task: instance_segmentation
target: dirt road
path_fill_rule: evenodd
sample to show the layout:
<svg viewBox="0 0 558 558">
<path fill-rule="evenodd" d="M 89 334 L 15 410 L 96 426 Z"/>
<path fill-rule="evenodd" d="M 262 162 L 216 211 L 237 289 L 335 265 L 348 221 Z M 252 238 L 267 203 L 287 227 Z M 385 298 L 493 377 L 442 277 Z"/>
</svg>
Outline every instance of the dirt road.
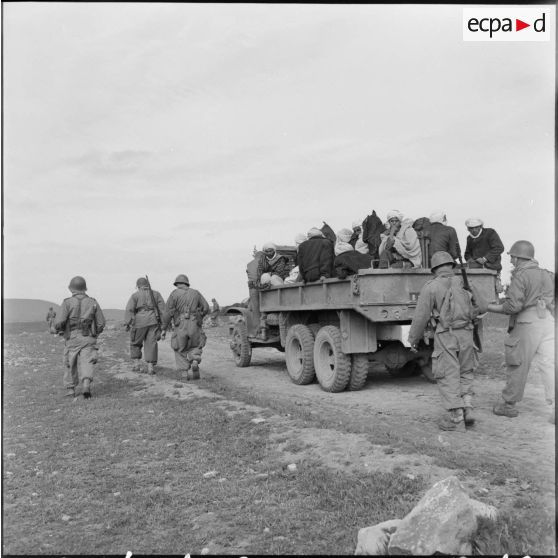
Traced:
<svg viewBox="0 0 558 558">
<path fill-rule="evenodd" d="M 273 349 L 254 349 L 251 366 L 244 368 L 235 367 L 228 344 L 228 327 L 208 328 L 208 340 L 201 369 L 202 379 L 195 387 L 221 395 L 228 401 L 244 401 L 283 419 L 276 432 L 275 438 L 286 459 L 297 461 L 312 457 L 338 469 L 391 470 L 395 467 L 402 468 L 411 475 L 426 475 L 432 483 L 450 474 L 457 474 L 479 498 L 496 506 L 510 509 L 518 505 L 526 493 L 538 492 L 541 505 L 554 515 L 554 426 L 548 422 L 549 410 L 544 401 L 544 393 L 537 374 L 529 380 L 519 417 L 514 419 L 495 416 L 491 409 L 503 386 L 503 357 L 497 347 L 502 347 L 504 331 L 493 327 L 487 333 L 487 345 L 476 382 L 476 425 L 465 434 L 442 433 L 434 422 L 441 412 L 437 387 L 421 377 L 395 378 L 379 368 L 370 372 L 363 391 L 332 394 L 322 391 L 317 383 L 301 386 L 293 384 L 288 377 L 283 354 Z M 173 386 L 179 377 L 174 370 L 174 355 L 167 341 L 160 344 L 160 374 L 154 379 L 139 375 L 155 386 L 167 386 L 163 390 L 169 396 L 179 396 Z M 131 374 L 125 364 L 125 375 Z"/>
</svg>

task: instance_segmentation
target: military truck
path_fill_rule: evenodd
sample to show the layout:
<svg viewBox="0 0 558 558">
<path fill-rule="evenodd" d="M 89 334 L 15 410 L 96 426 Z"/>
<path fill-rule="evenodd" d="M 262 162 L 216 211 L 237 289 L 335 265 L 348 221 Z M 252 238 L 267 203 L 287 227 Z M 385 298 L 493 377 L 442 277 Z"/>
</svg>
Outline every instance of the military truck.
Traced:
<svg viewBox="0 0 558 558">
<path fill-rule="evenodd" d="M 259 321 L 250 302 L 247 308 L 229 308 L 228 313 L 234 321 L 230 328 L 231 339 L 230 346 L 237 367 L 249 367 L 253 349 L 271 347 L 285 353 L 287 372 L 295 384 L 310 384 L 316 377 L 322 389 L 329 392 L 360 389 L 366 384 L 370 362 L 382 363 L 392 375 L 413 375 L 422 373 L 433 382 L 431 362 L 432 346 L 428 339 L 422 340 L 416 353 L 405 343 L 421 288 L 432 276 L 431 270 L 424 268 L 398 269 L 370 269 L 362 269 L 355 275 L 343 280 L 335 278 L 309 283 L 286 284 L 259 291 Z M 496 271 L 484 269 L 472 269 L 467 272 L 470 282 L 489 300 L 494 300 L 496 291 Z M 292 260 L 294 248 L 282 247 L 285 255 Z"/>
</svg>

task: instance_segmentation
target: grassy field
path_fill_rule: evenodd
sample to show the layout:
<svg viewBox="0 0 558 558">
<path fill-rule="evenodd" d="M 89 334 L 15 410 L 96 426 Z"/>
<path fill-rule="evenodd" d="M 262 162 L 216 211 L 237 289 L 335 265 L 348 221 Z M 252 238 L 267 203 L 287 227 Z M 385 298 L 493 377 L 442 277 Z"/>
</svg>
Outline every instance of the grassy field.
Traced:
<svg viewBox="0 0 558 558">
<path fill-rule="evenodd" d="M 359 528 L 406 515 L 429 487 L 422 476 L 407 475 L 405 470 L 361 473 L 330 469 L 314 458 L 298 461 L 295 472 L 286 468 L 289 463 L 272 440 L 272 419 L 255 423 L 251 402 L 260 406 L 275 421 L 288 414 L 300 427 L 334 428 L 340 435 L 359 431 L 359 425 L 339 416 L 327 418 L 308 413 L 303 406 L 281 404 L 204 380 L 202 384 L 228 398 L 246 402 L 236 413 L 229 413 L 208 397 L 184 401 L 152 395 L 142 390 L 141 380 L 116 380 L 109 371 L 124 356 L 126 340 L 124 332 L 107 332 L 102 342 L 103 354 L 92 400 L 63 398 L 61 391 L 61 338 L 46 333 L 44 324 L 17 324 L 4 329 L 3 452 L 3 553 L 7 554 L 124 554 L 129 550 L 137 554 L 195 554 L 207 547 L 211 553 L 246 554 L 353 554 Z M 554 550 L 554 518 L 540 503 L 540 494 L 536 487 L 515 497 L 496 522 L 484 522 L 479 530 L 477 552 L 485 554 L 552 554 Z M 434 455 L 438 464 L 474 469 L 479 466 L 471 457 L 470 464 L 443 448 L 415 447 L 395 432 L 375 430 L 373 442 Z M 491 468 L 489 482 L 495 486 L 518 474 L 511 463 Z M 297 451 L 295 441 L 282 450 Z"/>
</svg>

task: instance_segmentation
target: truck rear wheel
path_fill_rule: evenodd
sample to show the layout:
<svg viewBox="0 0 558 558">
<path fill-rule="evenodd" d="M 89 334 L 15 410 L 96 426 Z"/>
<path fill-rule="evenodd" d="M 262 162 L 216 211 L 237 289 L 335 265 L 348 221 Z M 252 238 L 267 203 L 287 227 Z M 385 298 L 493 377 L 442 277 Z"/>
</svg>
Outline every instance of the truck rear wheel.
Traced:
<svg viewBox="0 0 558 558">
<path fill-rule="evenodd" d="M 247 326 L 243 321 L 235 325 L 232 333 L 230 346 L 232 351 L 236 366 L 239 367 L 245 367 L 249 366 L 251 360 L 252 350 L 248 337 Z"/>
<path fill-rule="evenodd" d="M 347 388 L 349 391 L 356 391 L 362 389 L 366 383 L 368 372 L 369 362 L 367 353 L 352 354 L 352 363 L 349 382 Z"/>
<path fill-rule="evenodd" d="M 349 381 L 351 366 L 351 358 L 341 351 L 341 333 L 338 327 L 328 325 L 320 329 L 316 337 L 314 345 L 314 364 L 317 378 L 323 390 L 330 392 L 339 392 L 344 390 Z"/>
<path fill-rule="evenodd" d="M 295 384 L 302 385 L 311 383 L 315 377 L 315 373 L 313 357 L 314 337 L 313 332 L 306 326 L 301 324 L 297 324 L 288 329 L 285 344 L 285 351 L 287 370 L 291 379 Z"/>
</svg>

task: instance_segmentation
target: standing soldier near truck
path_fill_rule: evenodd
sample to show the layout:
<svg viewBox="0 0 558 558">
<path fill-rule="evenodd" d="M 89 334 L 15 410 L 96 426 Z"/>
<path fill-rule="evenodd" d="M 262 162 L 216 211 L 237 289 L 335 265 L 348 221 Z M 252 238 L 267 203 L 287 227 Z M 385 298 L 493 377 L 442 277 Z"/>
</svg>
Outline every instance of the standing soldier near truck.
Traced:
<svg viewBox="0 0 558 558">
<path fill-rule="evenodd" d="M 199 379 L 199 363 L 201 362 L 202 350 L 207 340 L 202 328 L 203 319 L 209 312 L 210 308 L 204 297 L 197 290 L 190 288 L 189 278 L 183 274 L 179 274 L 174 283 L 176 288 L 170 295 L 167 301 L 165 314 L 163 320 L 163 335 L 172 321 L 174 328 L 171 339 L 171 346 L 175 354 L 176 368 L 183 373 L 184 379 L 189 380 L 189 371 L 192 370 L 192 379 Z"/>
<path fill-rule="evenodd" d="M 64 332 L 65 343 L 64 358 L 66 369 L 64 376 L 64 383 L 67 396 L 75 396 L 75 388 L 82 382 L 82 395 L 86 399 L 91 398 L 90 385 L 93 380 L 95 367 L 98 357 L 97 336 L 103 331 L 105 324 L 105 319 L 97 301 L 84 293 L 87 289 L 85 278 L 78 276 L 71 279 L 69 286 L 72 296 L 62 302 L 60 312 L 54 324 L 55 330 Z"/>
<path fill-rule="evenodd" d="M 433 319 L 435 323 L 434 342 L 434 350 L 432 356 L 432 370 L 437 383 L 444 407 L 448 413 L 437 423 L 442 430 L 464 432 L 466 425 L 471 425 L 475 422 L 472 413 L 473 375 L 478 362 L 473 336 L 474 322 L 479 314 L 486 311 L 486 302 L 475 289 L 474 293 L 467 291 L 463 280 L 454 274 L 455 261 L 448 252 L 438 251 L 432 255 L 431 270 L 436 276 L 424 285 L 420 293 L 412 322 L 408 340 L 412 347 L 416 349 L 427 325 Z"/>
<path fill-rule="evenodd" d="M 140 277 L 136 283 L 137 291 L 131 295 L 126 307 L 124 321 L 127 331 L 130 331 L 130 356 L 133 362 L 132 371 L 141 371 L 142 346 L 144 351 L 144 357 L 147 367 L 147 374 L 155 374 L 155 366 L 158 360 L 158 347 L 157 343 L 161 338 L 162 317 L 165 311 L 165 303 L 159 292 L 152 290 L 147 278 Z"/>
<path fill-rule="evenodd" d="M 54 321 L 56 316 L 56 312 L 54 311 L 53 307 L 49 307 L 49 310 L 46 316 L 46 320 L 48 324 L 50 333 L 56 333 L 55 329 L 54 328 Z"/>
<path fill-rule="evenodd" d="M 514 243 L 508 252 L 514 267 L 510 284 L 503 304 L 488 304 L 488 311 L 507 314 L 511 317 L 505 342 L 505 359 L 507 367 L 507 379 L 500 401 L 492 408 L 495 414 L 508 417 L 515 417 L 519 414 L 515 406 L 517 402 L 522 400 L 530 366 L 535 356 L 538 357 L 539 366 L 543 374 L 546 402 L 554 407 L 554 319 L 553 314 L 555 305 L 554 284 L 554 277 L 552 273 L 544 269 L 539 268 L 538 263 L 534 258 L 535 252 L 533 244 L 529 241 L 521 240 Z M 554 423 L 554 412 L 550 419 Z"/>
</svg>

